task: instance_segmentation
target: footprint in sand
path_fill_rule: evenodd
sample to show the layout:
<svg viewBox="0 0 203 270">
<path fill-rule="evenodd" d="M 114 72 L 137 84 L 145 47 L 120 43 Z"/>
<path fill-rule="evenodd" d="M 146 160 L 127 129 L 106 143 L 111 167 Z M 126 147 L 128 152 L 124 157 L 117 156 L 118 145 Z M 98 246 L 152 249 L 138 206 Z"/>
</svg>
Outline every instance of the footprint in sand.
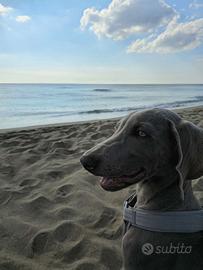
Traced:
<svg viewBox="0 0 203 270">
<path fill-rule="evenodd" d="M 77 243 L 72 247 L 71 247 L 69 251 L 65 252 L 63 256 L 63 261 L 67 263 L 71 263 L 75 261 L 76 259 L 78 260 L 88 255 L 88 247 L 92 246 L 91 245 L 88 240 L 84 239 L 83 239 Z"/>
<path fill-rule="evenodd" d="M 56 211 L 56 215 L 61 219 L 67 219 L 69 220 L 73 218 L 71 217 L 74 217 L 79 214 L 77 212 L 74 208 L 67 207 L 63 207 L 65 208 L 61 208 Z"/>
<path fill-rule="evenodd" d="M 44 211 L 45 208 L 49 208 L 52 204 L 50 200 L 44 196 L 42 195 L 40 195 L 32 199 L 24 201 L 24 204 L 26 208 L 30 211 Z"/>
<path fill-rule="evenodd" d="M 104 228 L 108 226 L 108 224 L 114 222 L 116 219 L 116 210 L 112 208 L 109 208 L 105 207 L 101 212 L 99 219 L 94 223 L 94 228 Z"/>
<path fill-rule="evenodd" d="M 72 190 L 73 186 L 72 184 L 68 184 L 66 185 L 60 186 L 56 191 L 56 196 L 59 197 L 66 197 Z"/>
<path fill-rule="evenodd" d="M 72 222 L 68 221 L 66 222 L 64 222 L 57 226 L 53 233 L 53 238 L 59 242 L 70 241 L 75 241 L 82 238 L 83 234 L 82 232 L 82 228 L 76 224 Z"/>
<path fill-rule="evenodd" d="M 38 179 L 27 178 L 27 179 L 22 180 L 19 185 L 21 187 L 33 187 L 37 186 L 40 182 L 40 180 Z"/>
<path fill-rule="evenodd" d="M 52 170 L 48 172 L 47 175 L 48 177 L 56 179 L 62 178 L 64 176 L 65 172 L 58 170 Z"/>
<path fill-rule="evenodd" d="M 46 232 L 39 232 L 35 235 L 31 241 L 30 246 L 32 255 L 37 254 L 39 255 L 45 251 L 46 245 L 48 241 L 50 234 L 51 233 L 44 231 Z"/>
</svg>

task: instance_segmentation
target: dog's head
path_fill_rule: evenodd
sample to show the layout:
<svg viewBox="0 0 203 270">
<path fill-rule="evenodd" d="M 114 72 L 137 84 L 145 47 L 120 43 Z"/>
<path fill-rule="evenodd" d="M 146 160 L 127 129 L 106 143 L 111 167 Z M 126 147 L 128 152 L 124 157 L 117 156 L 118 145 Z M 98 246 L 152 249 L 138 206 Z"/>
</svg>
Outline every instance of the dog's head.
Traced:
<svg viewBox="0 0 203 270">
<path fill-rule="evenodd" d="M 181 189 L 184 179 L 193 179 L 201 176 L 202 172 L 198 167 L 196 163 L 197 157 L 197 153 L 194 140 L 197 127 L 190 123 L 183 120 L 175 113 L 165 109 L 153 109 L 140 112 L 131 113 L 120 121 L 117 126 L 115 131 L 112 136 L 89 150 L 81 157 L 81 162 L 85 169 L 97 176 L 101 176 L 100 184 L 105 190 L 114 191 L 121 189 L 144 180 L 150 179 L 153 176 L 163 176 L 176 171 L 180 178 L 179 184 Z"/>
</svg>

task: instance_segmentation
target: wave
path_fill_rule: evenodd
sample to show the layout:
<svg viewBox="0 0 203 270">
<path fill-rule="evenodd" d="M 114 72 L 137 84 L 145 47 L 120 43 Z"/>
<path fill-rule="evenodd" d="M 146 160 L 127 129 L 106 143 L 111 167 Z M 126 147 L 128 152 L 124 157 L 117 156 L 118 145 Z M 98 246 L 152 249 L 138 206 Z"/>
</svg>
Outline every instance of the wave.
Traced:
<svg viewBox="0 0 203 270">
<path fill-rule="evenodd" d="M 52 117 L 57 116 L 55 117 L 60 116 L 70 115 L 77 114 L 77 111 L 73 112 L 75 111 L 42 111 L 30 112 L 24 111 L 26 112 L 15 112 L 14 115 L 17 116 L 41 116 L 39 115 L 44 116 L 54 116 Z M 12 115 L 12 114 L 13 113 L 9 114 Z"/>
<path fill-rule="evenodd" d="M 96 88 L 94 89 L 93 90 L 93 91 L 98 92 L 109 92 L 113 90 L 106 88 Z"/>
<path fill-rule="evenodd" d="M 194 105 L 199 105 L 197 104 L 203 102 L 203 96 L 197 96 L 192 99 L 188 100 L 177 101 L 165 103 L 153 104 L 149 106 L 147 105 L 124 107 L 119 108 L 117 107 L 109 109 L 101 108 L 103 109 L 97 109 L 80 111 L 74 110 L 76 111 L 65 110 L 51 111 L 39 111 L 31 112 L 27 111 L 21 112 L 15 112 L 15 114 L 12 112 L 9 113 L 10 116 L 21 116 L 25 117 L 34 116 L 50 117 L 57 118 L 67 116 L 91 114 L 108 114 L 115 113 L 130 112 L 138 110 L 149 109 L 156 107 L 161 108 L 168 108 L 183 107 L 191 104 Z M 5 115 L 8 115 L 8 111 L 7 114 L 5 111 Z"/>
<path fill-rule="evenodd" d="M 185 105 L 194 103 L 201 102 L 203 101 L 203 96 L 197 96 L 193 99 L 189 100 L 178 101 L 165 103 L 155 104 L 154 104 L 150 106 L 144 105 L 146 106 L 138 106 L 118 108 L 106 109 L 97 109 L 86 111 L 81 111 L 77 113 L 80 114 L 96 114 L 104 113 L 123 112 L 128 112 L 136 110 L 140 110 L 142 109 L 158 107 L 160 108 L 164 107 L 168 107 L 172 108 L 185 106 Z"/>
</svg>

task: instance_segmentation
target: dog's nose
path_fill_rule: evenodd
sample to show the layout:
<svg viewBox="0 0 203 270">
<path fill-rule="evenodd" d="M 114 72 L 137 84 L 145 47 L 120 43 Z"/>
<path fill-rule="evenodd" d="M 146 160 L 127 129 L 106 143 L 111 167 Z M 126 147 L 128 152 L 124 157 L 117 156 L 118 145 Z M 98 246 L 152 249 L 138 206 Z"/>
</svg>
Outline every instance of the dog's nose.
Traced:
<svg viewBox="0 0 203 270">
<path fill-rule="evenodd" d="M 99 163 L 99 161 L 98 157 L 97 157 L 94 155 L 83 155 L 80 160 L 81 163 L 85 169 L 91 172 L 95 170 Z"/>
</svg>

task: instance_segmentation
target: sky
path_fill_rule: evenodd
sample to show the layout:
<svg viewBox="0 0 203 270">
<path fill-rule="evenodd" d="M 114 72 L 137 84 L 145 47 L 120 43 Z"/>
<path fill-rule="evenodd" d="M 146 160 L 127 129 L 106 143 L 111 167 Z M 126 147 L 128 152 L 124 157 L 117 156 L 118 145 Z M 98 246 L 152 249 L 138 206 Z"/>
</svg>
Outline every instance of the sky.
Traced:
<svg viewBox="0 0 203 270">
<path fill-rule="evenodd" d="M 0 83 L 7 83 L 119 83 L 136 83 L 140 84 L 155 83 L 203 83 L 203 0 L 86 0 L 0 0 Z"/>
</svg>

